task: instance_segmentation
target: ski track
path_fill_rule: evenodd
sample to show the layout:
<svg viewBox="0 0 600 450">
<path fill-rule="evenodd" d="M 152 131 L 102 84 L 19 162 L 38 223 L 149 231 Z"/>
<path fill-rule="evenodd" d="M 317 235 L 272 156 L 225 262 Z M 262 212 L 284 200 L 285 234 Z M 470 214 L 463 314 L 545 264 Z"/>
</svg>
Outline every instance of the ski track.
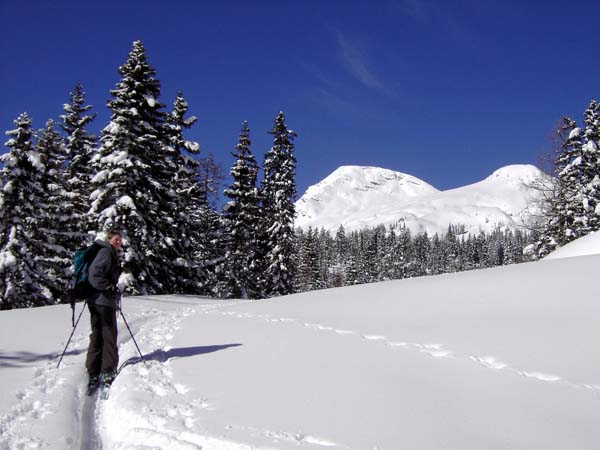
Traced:
<svg viewBox="0 0 600 450">
<path fill-rule="evenodd" d="M 81 411 L 80 418 L 79 447 L 82 450 L 102 450 L 102 441 L 98 431 L 97 420 L 98 402 L 97 395 L 91 396 L 87 396 L 84 391 L 86 387 L 82 387 L 79 391 L 79 398 L 83 405 Z"/>
<path fill-rule="evenodd" d="M 250 319 L 261 320 L 271 323 L 294 323 L 307 328 L 323 332 L 332 332 L 338 335 L 359 337 L 365 341 L 382 344 L 391 348 L 397 348 L 421 353 L 439 360 L 448 359 L 466 360 L 476 363 L 488 369 L 510 373 L 529 379 L 547 383 L 556 383 L 566 385 L 574 388 L 588 390 L 600 396 L 600 384 L 589 384 L 570 381 L 560 376 L 532 370 L 526 370 L 514 368 L 492 356 L 478 356 L 466 354 L 460 354 L 446 348 L 444 344 L 436 343 L 421 343 L 393 341 L 382 335 L 372 334 L 362 334 L 354 330 L 337 329 L 331 326 L 310 322 L 306 323 L 292 318 L 280 318 L 265 314 L 253 314 L 242 312 L 229 311 L 218 313 L 222 315 L 243 319 Z"/>
<path fill-rule="evenodd" d="M 72 357 L 68 356 L 63 360 L 63 366 L 59 371 L 56 367 L 57 360 L 50 360 L 44 365 L 33 370 L 33 376 L 29 385 L 19 390 L 16 395 L 17 403 L 4 415 L 0 419 L 0 449 L 16 450 L 47 447 L 49 444 L 43 436 L 38 436 L 34 427 L 36 420 L 45 419 L 63 406 L 58 402 L 63 398 L 77 398 L 77 392 L 67 392 L 73 384 L 66 381 L 75 376 L 69 368 Z M 73 337 L 69 349 L 79 348 L 85 345 L 88 337 L 86 333 L 80 332 Z M 63 444 L 65 448 L 78 448 L 75 439 L 71 436 L 66 436 Z M 80 410 L 75 414 L 80 417 Z"/>
<path fill-rule="evenodd" d="M 198 421 L 200 411 L 215 411 L 218 407 L 205 398 L 190 398 L 186 387 L 175 382 L 170 359 L 160 357 L 171 349 L 169 342 L 180 327 L 180 321 L 191 315 L 210 314 L 237 315 L 241 313 L 228 313 L 221 310 L 253 302 L 249 300 L 210 305 L 194 305 L 173 311 L 145 324 L 135 333 L 142 351 L 150 349 L 159 350 L 157 359 L 148 362 L 149 367 L 145 367 L 141 362 L 125 367 L 122 374 L 116 379 L 111 389 L 111 396 L 106 402 L 100 402 L 100 422 L 104 428 L 99 432 L 112 450 L 152 449 L 157 448 L 173 450 L 254 450 L 270 448 L 278 443 L 298 445 L 308 448 L 326 448 L 338 450 L 354 450 L 349 447 L 334 442 L 328 439 L 300 432 L 277 431 L 230 425 L 225 428 L 262 441 L 265 445 L 255 446 L 222 436 L 209 436 Z M 132 401 L 130 405 L 118 400 L 120 393 L 126 390 L 123 386 L 128 386 L 128 397 L 136 399 L 135 389 L 142 392 L 143 404 Z M 135 356 L 133 343 L 125 342 L 120 352 L 124 355 Z M 283 318 L 275 320 L 283 323 L 296 321 Z M 246 318 L 256 318 L 251 314 L 242 314 Z M 125 376 L 132 376 L 132 380 L 126 380 Z"/>
<path fill-rule="evenodd" d="M 104 403 L 111 402 L 100 400 L 97 395 L 88 398 L 84 392 L 87 379 L 85 373 L 85 351 L 76 355 L 66 355 L 62 362 L 60 369 L 56 368 L 57 360 L 53 359 L 41 366 L 33 368 L 31 382 L 16 393 L 16 403 L 4 415 L 0 416 L 0 450 L 18 450 L 36 448 L 75 449 L 96 450 L 102 449 L 104 428 L 103 424 L 106 420 Z M 139 343 L 143 350 L 170 340 L 177 329 L 177 322 L 191 313 L 194 309 L 189 307 L 183 310 L 175 308 L 165 317 L 164 310 L 153 308 L 141 310 L 134 313 L 125 313 L 134 334 L 145 333 L 148 327 L 153 327 L 156 332 L 154 338 L 144 337 Z M 60 437 L 61 442 L 48 442 L 47 437 L 37 431 L 35 425 L 38 420 L 51 419 L 51 414 L 66 407 L 72 407 L 74 412 L 73 431 L 77 435 Z M 122 362 L 138 355 L 125 324 L 119 326 L 119 353 Z M 89 331 L 83 327 L 74 334 L 69 346 L 70 351 L 88 348 Z M 181 394 L 186 393 L 186 387 L 177 384 L 169 385 L 168 378 L 162 379 L 156 377 L 159 381 L 154 389 L 156 394 L 160 396 L 172 389 Z M 208 305 L 205 309 L 209 310 L 233 305 Z M 72 405 L 65 404 L 65 399 L 73 399 Z M 162 376 L 169 375 L 168 370 L 161 370 Z M 150 365 L 161 368 L 161 364 L 155 363 Z M 123 373 L 130 369 L 125 365 Z M 188 410 L 189 421 L 193 420 Z M 143 368 L 136 369 L 143 372 Z"/>
</svg>

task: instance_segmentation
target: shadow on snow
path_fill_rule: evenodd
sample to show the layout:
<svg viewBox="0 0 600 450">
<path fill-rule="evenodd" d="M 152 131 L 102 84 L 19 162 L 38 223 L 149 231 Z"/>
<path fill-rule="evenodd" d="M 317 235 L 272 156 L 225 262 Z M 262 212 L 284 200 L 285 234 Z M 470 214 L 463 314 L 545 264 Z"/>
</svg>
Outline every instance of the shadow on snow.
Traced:
<svg viewBox="0 0 600 450">
<path fill-rule="evenodd" d="M 5 353 L 0 353 L 0 368 L 19 368 L 28 366 L 41 361 L 58 359 L 63 352 L 57 353 L 55 352 L 42 354 L 25 351 L 18 352 L 3 354 Z M 71 356 L 80 354 L 87 351 L 87 348 L 80 348 L 82 349 L 72 350 L 65 353 L 65 356 Z"/>
<path fill-rule="evenodd" d="M 215 352 L 228 349 L 229 348 L 242 346 L 242 344 L 237 343 L 235 344 L 231 344 L 207 346 L 187 347 L 175 348 L 168 350 L 156 350 L 151 353 L 144 355 L 144 360 L 147 362 L 152 361 L 165 362 L 171 359 L 180 358 L 191 357 Z M 142 358 L 138 356 L 129 359 L 122 363 L 118 370 L 118 374 L 124 367 L 142 362 Z"/>
</svg>

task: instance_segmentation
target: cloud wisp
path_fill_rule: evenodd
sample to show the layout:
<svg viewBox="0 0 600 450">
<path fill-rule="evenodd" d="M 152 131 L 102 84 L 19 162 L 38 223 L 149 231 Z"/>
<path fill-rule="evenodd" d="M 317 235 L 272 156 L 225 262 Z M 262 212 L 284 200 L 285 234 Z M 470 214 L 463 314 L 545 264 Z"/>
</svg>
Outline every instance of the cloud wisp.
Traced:
<svg viewBox="0 0 600 450">
<path fill-rule="evenodd" d="M 383 94 L 390 95 L 390 91 L 378 77 L 373 72 L 368 66 L 367 61 L 367 55 L 363 48 L 355 42 L 350 42 L 339 30 L 337 33 L 337 41 L 339 49 L 339 56 L 344 67 L 351 75 L 365 86 L 378 91 Z"/>
</svg>

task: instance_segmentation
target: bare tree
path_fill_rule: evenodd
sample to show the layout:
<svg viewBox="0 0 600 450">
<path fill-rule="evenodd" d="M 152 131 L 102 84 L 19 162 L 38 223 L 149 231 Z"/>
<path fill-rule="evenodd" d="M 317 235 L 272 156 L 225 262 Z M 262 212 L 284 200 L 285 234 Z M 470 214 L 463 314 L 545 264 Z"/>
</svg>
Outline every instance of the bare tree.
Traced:
<svg viewBox="0 0 600 450">
<path fill-rule="evenodd" d="M 225 172 L 221 164 L 215 161 L 214 156 L 211 151 L 204 158 L 199 159 L 199 182 L 201 194 L 201 202 L 210 207 L 211 209 L 216 210 L 222 186 L 224 185 L 225 176 Z"/>
</svg>

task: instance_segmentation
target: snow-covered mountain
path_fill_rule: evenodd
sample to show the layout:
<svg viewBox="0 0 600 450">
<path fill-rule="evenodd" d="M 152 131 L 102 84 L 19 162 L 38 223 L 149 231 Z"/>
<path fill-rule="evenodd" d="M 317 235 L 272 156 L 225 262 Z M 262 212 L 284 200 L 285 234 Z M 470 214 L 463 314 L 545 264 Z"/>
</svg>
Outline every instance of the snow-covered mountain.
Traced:
<svg viewBox="0 0 600 450">
<path fill-rule="evenodd" d="M 88 342 L 89 316 L 86 311 L 59 370 L 55 365 L 72 327 L 69 305 L 0 312 L 0 449 L 4 449 L 223 450 L 270 450 L 525 449 L 598 449 L 600 434 L 600 367 L 597 356 L 600 285 L 594 282 L 600 262 L 600 235 L 573 243 L 564 257 L 491 269 L 324 290 L 259 301 L 217 300 L 187 296 L 125 297 L 123 309 L 148 364 L 142 364 L 124 323 L 119 323 L 119 350 L 123 367 L 114 383 L 108 401 L 85 396 L 85 354 Z"/>
<path fill-rule="evenodd" d="M 357 166 L 342 166 L 320 182 L 308 188 L 306 192 L 296 203 L 296 226 L 303 228 L 324 228 L 334 233 L 341 224 L 348 230 L 354 230 L 369 226 L 394 224 L 402 219 L 413 232 L 445 233 L 449 224 L 464 224 L 469 232 L 490 231 L 500 224 L 512 228 L 522 225 L 527 209 L 537 193 L 526 186 L 545 175 L 533 165 L 510 165 L 497 170 L 484 180 L 467 186 L 441 192 L 429 184 L 413 176 L 381 168 Z"/>
</svg>

